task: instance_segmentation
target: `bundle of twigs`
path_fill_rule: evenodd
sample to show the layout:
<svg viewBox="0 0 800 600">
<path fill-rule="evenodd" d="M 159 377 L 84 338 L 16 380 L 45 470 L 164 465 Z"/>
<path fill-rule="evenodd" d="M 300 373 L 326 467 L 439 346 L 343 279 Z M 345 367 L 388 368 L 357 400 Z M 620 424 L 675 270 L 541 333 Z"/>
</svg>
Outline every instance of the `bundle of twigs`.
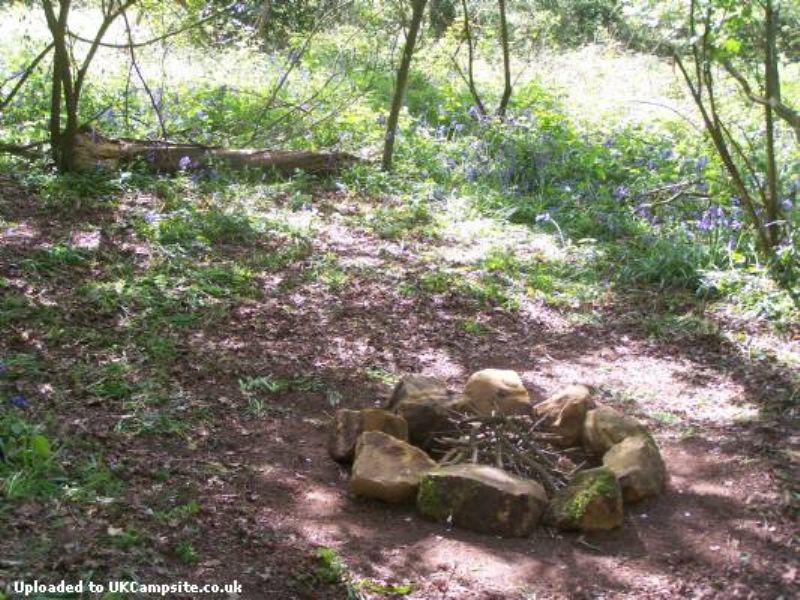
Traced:
<svg viewBox="0 0 800 600">
<path fill-rule="evenodd" d="M 439 465 L 448 465 L 469 462 L 495 466 L 521 477 L 537 480 L 550 495 L 564 486 L 584 463 L 577 464 L 562 450 L 558 450 L 549 443 L 556 436 L 543 430 L 543 419 L 537 420 L 530 416 L 468 416 L 454 412 L 451 417 L 452 434 L 437 438 L 437 445 L 444 450 Z"/>
</svg>

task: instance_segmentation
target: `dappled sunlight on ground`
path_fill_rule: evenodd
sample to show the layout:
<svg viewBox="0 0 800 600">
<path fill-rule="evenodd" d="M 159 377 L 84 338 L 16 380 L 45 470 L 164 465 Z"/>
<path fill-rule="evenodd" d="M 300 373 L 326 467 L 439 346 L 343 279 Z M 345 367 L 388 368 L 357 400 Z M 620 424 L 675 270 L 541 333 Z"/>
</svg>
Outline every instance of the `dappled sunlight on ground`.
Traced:
<svg viewBox="0 0 800 600">
<path fill-rule="evenodd" d="M 334 548 L 356 576 L 415 585 L 414 598 L 577 597 L 608 592 L 637 597 L 671 598 L 696 590 L 782 591 L 787 585 L 793 530 L 780 509 L 783 500 L 769 461 L 781 432 L 764 428 L 763 404 L 792 385 L 761 363 L 750 363 L 713 333 L 684 331 L 673 337 L 652 326 L 659 306 L 611 289 L 574 307 L 517 286 L 520 303 L 505 309 L 493 294 L 440 276 L 456 263 L 475 273 L 475 285 L 515 284 L 526 272 L 489 271 L 482 262 L 500 247 L 506 255 L 545 261 L 569 261 L 573 251 L 547 236 L 485 220 L 434 236 L 413 226 L 398 239 L 383 239 L 364 202 L 355 217 L 348 200 L 327 194 L 325 210 L 288 212 L 263 207 L 278 223 L 253 219 L 264 231 L 241 225 L 242 241 L 164 242 L 159 231 L 117 227 L 107 214 L 97 229 L 69 225 L 55 232 L 44 214 L 23 215 L 27 242 L 2 245 L 4 280 L 37 309 L 63 309 L 59 328 L 69 331 L 70 347 L 47 322 L 41 328 L 27 312 L 12 351 L 42 354 L 49 367 L 33 370 L 42 380 L 19 386 L 49 410 L 75 412 L 61 426 L 64 435 L 98 447 L 112 464 L 124 466 L 127 488 L 110 506 L 89 505 L 100 525 L 70 559 L 74 565 L 93 560 L 91 546 L 107 526 L 135 528 L 146 541 L 124 555 L 124 563 L 156 575 L 153 555 L 168 563 L 171 574 L 238 575 L 249 590 L 280 589 L 314 568 L 313 548 Z M 384 405 L 399 374 L 417 371 L 442 378 L 457 391 L 472 371 L 488 367 L 517 369 L 534 402 L 544 399 L 563 383 L 584 382 L 596 386 L 604 401 L 645 420 L 659 442 L 672 479 L 664 496 L 627 507 L 625 527 L 607 534 L 582 536 L 540 529 L 529 539 L 502 540 L 424 521 L 411 509 L 353 498 L 348 486 L 348 469 L 331 461 L 326 450 L 328 420 L 335 409 Z M 31 253 L 43 236 L 89 252 L 87 262 L 65 263 Z M 188 538 L 202 559 L 197 565 L 175 561 L 171 548 Z M 132 197 L 114 215 L 146 215 L 154 198 Z M 200 504 L 190 520 L 172 512 L 192 498 Z M 23 553 L 24 520 L 18 521 L 11 556 Z M 102 323 L 108 339 L 88 336 Z M 489 230 L 496 236 L 489 245 L 478 244 Z M 85 323 L 88 302 L 98 314 Z M 39 268 L 19 269 L 26 259 Z M 311 244 L 302 235 L 315 231 Z"/>
</svg>

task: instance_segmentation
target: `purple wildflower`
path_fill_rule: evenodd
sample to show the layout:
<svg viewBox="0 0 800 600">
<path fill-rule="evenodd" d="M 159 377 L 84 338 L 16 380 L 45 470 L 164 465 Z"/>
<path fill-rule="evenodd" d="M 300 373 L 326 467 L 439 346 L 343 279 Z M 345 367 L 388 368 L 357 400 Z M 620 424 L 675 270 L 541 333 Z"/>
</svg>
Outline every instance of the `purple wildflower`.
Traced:
<svg viewBox="0 0 800 600">
<path fill-rule="evenodd" d="M 30 409 L 30 404 L 25 397 L 21 394 L 17 394 L 9 398 L 9 403 L 13 406 L 17 408 L 22 410 L 26 410 Z"/>
<path fill-rule="evenodd" d="M 192 159 L 188 156 L 183 156 L 179 161 L 179 168 L 181 169 L 185 169 L 189 168 L 192 164 Z"/>
</svg>

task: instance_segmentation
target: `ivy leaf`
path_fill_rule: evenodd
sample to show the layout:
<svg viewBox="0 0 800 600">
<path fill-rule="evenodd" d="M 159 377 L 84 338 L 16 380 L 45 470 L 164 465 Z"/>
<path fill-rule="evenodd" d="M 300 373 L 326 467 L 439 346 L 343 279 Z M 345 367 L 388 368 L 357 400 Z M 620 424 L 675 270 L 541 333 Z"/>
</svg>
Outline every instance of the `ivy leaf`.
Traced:
<svg viewBox="0 0 800 600">
<path fill-rule="evenodd" d="M 741 49 L 742 44 L 734 38 L 728 38 L 722 43 L 722 48 L 727 52 L 731 54 L 738 54 Z"/>
<path fill-rule="evenodd" d="M 43 435 L 38 434 L 32 436 L 30 440 L 31 448 L 36 455 L 42 458 L 49 458 L 51 454 L 50 444 L 47 438 Z"/>
</svg>

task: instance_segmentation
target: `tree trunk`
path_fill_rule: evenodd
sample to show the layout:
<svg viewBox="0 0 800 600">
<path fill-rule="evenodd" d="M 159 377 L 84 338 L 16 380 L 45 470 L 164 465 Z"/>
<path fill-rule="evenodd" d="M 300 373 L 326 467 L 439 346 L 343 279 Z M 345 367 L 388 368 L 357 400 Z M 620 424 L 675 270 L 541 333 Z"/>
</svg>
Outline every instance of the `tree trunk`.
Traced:
<svg viewBox="0 0 800 600">
<path fill-rule="evenodd" d="M 505 0 L 499 0 L 500 26 L 501 41 L 503 57 L 504 73 L 504 92 L 497 110 L 497 115 L 504 116 L 513 91 L 511 79 L 510 64 L 510 57 L 508 31 L 506 12 L 506 4 Z"/>
<path fill-rule="evenodd" d="M 383 155 L 382 166 L 385 171 L 391 170 L 394 145 L 399 117 L 407 85 L 410 67 L 424 11 L 426 0 L 412 0 L 413 6 L 411 21 L 403 52 L 401 63 L 398 70 L 393 99 L 387 125 Z"/>
<path fill-rule="evenodd" d="M 766 225 L 770 244 L 775 247 L 780 240 L 780 227 L 778 223 L 780 216 L 778 180 L 775 150 L 775 131 L 773 111 L 773 106 L 780 102 L 780 85 L 778 71 L 776 36 L 776 15 L 773 9 L 772 0 L 767 0 L 765 8 L 766 33 L 765 64 L 765 94 L 767 102 L 764 108 L 765 112 L 766 145 L 767 161 L 766 169 L 767 181 L 767 203 L 766 207 L 767 219 Z"/>
<path fill-rule="evenodd" d="M 298 169 L 317 174 L 334 173 L 361 161 L 358 157 L 344 152 L 275 151 L 255 149 L 234 149 L 138 140 L 107 138 L 90 129 L 83 129 L 76 135 L 72 162 L 75 169 L 86 170 L 101 168 L 116 169 L 127 163 L 137 162 L 155 171 L 170 173 L 185 170 L 194 170 L 219 164 L 235 169 L 254 168 L 289 174 Z"/>
</svg>

